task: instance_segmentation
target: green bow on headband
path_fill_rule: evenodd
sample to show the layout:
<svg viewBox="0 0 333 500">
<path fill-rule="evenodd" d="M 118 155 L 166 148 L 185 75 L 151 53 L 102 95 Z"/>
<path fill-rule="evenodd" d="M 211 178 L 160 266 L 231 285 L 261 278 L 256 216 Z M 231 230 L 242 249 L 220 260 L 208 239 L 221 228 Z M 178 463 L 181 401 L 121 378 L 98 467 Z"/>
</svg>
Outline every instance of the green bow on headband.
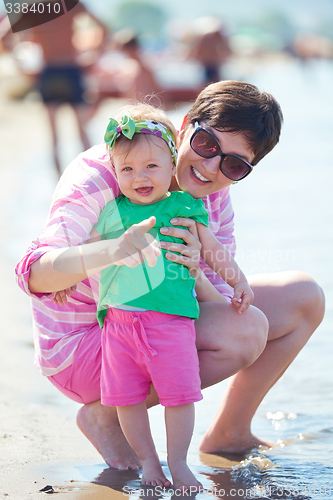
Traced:
<svg viewBox="0 0 333 500">
<path fill-rule="evenodd" d="M 135 122 L 130 114 L 126 113 L 128 114 L 123 115 L 119 124 L 116 119 L 110 118 L 105 134 L 104 139 L 105 142 L 111 149 L 114 145 L 116 140 L 119 136 L 121 134 L 128 138 L 128 139 L 132 139 L 135 132 Z"/>
<path fill-rule="evenodd" d="M 119 124 L 115 119 L 111 118 L 109 121 L 104 138 L 104 140 L 110 150 L 114 146 L 117 139 L 122 135 L 131 140 L 135 133 L 147 134 L 152 135 L 161 139 L 166 143 L 169 148 L 175 165 L 177 161 L 177 148 L 171 131 L 164 125 L 154 120 L 145 119 L 135 121 L 129 113 L 126 113 L 121 119 Z"/>
</svg>

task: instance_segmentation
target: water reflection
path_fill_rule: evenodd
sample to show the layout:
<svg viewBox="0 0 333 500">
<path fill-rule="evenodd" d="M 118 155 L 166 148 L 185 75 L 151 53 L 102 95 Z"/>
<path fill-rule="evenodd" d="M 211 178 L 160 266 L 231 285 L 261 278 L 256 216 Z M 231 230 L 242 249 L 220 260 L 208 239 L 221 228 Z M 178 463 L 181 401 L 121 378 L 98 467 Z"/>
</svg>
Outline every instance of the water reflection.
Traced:
<svg viewBox="0 0 333 500">
<path fill-rule="evenodd" d="M 191 467 L 199 481 L 203 484 L 204 489 L 198 493 L 190 492 L 182 494 L 179 490 L 175 491 L 171 488 L 146 486 L 141 484 L 141 471 L 127 470 L 123 471 L 114 469 L 107 467 L 101 470 L 100 466 L 97 467 L 97 475 L 92 479 L 92 474 L 96 473 L 96 466 L 88 467 L 79 467 L 77 468 L 82 476 L 90 480 L 91 484 L 105 487 L 111 490 L 107 493 L 112 493 L 112 499 L 119 499 L 128 496 L 132 500 L 146 499 L 153 500 L 159 499 L 160 500 L 174 498 L 196 498 L 201 500 L 226 497 L 226 495 L 232 496 L 236 499 L 243 499 L 246 495 L 247 484 L 236 483 L 232 475 L 234 466 L 240 464 L 240 456 L 222 456 L 217 455 L 201 454 L 200 459 L 201 465 L 194 467 L 191 463 Z M 105 499 L 106 492 L 105 488 L 97 489 L 92 490 L 96 499 Z M 88 490 L 86 486 L 81 489 L 81 495 L 77 491 L 76 496 L 77 500 L 86 498 Z M 169 479 L 171 477 L 166 462 L 161 463 L 164 472 Z"/>
<path fill-rule="evenodd" d="M 203 490 L 197 493 L 189 492 L 182 494 L 179 490 L 175 491 L 171 488 L 156 487 L 141 485 L 141 471 L 121 471 L 106 467 L 90 482 L 96 485 L 107 487 L 112 490 L 113 494 L 112 498 L 118 498 L 118 494 L 127 495 L 133 500 L 145 499 L 160 500 L 174 498 L 195 498 L 199 500 L 216 499 L 231 497 L 237 500 L 257 496 L 264 497 L 262 484 L 264 477 L 262 472 L 275 466 L 273 462 L 259 452 L 257 454 L 249 456 L 234 455 L 200 454 L 200 465 L 196 467 L 191 466 L 197 478 L 203 485 Z M 162 467 L 166 476 L 170 478 L 170 474 L 166 463 L 162 461 Z M 105 492 L 104 488 L 101 493 Z"/>
</svg>

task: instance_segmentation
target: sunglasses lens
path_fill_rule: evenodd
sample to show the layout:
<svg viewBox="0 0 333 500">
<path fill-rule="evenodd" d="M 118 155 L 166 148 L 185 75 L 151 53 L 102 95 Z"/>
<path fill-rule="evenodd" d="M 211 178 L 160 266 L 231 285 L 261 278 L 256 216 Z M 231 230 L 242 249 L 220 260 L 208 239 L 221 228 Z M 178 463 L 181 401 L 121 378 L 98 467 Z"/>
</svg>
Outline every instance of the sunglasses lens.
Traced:
<svg viewBox="0 0 333 500">
<path fill-rule="evenodd" d="M 226 156 L 223 160 L 221 165 L 221 169 L 222 173 L 232 180 L 238 180 L 245 176 L 251 170 L 248 165 L 239 158 L 235 156 Z"/>
<path fill-rule="evenodd" d="M 251 172 L 252 168 L 244 161 L 240 158 L 234 155 L 224 155 L 222 152 L 219 144 L 213 136 L 203 129 L 198 129 L 193 135 L 190 142 L 192 149 L 199 155 L 204 158 L 210 159 L 218 155 L 221 156 L 222 160 L 220 166 L 221 172 L 230 179 L 235 181 L 241 179 Z"/>
<path fill-rule="evenodd" d="M 220 150 L 219 144 L 216 141 L 212 136 L 203 130 L 201 130 L 196 134 L 195 134 L 191 142 L 192 149 L 199 155 L 205 158 L 211 158 L 219 154 Z"/>
</svg>

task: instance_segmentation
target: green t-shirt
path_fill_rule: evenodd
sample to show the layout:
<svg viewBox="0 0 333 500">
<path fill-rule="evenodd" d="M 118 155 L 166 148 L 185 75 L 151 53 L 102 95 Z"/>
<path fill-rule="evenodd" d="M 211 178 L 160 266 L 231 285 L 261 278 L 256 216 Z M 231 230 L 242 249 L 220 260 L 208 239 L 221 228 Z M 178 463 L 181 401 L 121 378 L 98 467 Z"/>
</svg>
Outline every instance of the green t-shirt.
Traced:
<svg viewBox="0 0 333 500">
<path fill-rule="evenodd" d="M 149 267 L 145 261 L 134 268 L 112 265 L 100 272 L 99 301 L 97 311 L 97 315 L 100 326 L 102 327 L 108 306 L 124 305 L 194 318 L 199 317 L 199 307 L 194 293 L 195 283 L 194 277 L 190 276 L 188 268 L 180 264 L 171 262 L 164 257 L 166 250 L 161 249 L 162 253 L 154 267 Z M 108 203 L 101 213 L 95 228 L 101 235 L 102 239 L 113 239 L 118 237 L 133 225 L 138 223 L 154 215 L 156 219 L 156 224 L 149 232 L 157 240 L 171 241 L 179 243 L 184 243 L 182 239 L 164 235 L 159 232 L 160 227 L 169 227 L 171 219 L 177 217 L 191 218 L 198 222 L 208 226 L 209 217 L 202 200 L 194 198 L 186 192 L 177 192 L 168 193 L 167 198 L 156 203 L 147 205 L 141 205 L 130 202 L 128 198 L 121 196 Z"/>
</svg>

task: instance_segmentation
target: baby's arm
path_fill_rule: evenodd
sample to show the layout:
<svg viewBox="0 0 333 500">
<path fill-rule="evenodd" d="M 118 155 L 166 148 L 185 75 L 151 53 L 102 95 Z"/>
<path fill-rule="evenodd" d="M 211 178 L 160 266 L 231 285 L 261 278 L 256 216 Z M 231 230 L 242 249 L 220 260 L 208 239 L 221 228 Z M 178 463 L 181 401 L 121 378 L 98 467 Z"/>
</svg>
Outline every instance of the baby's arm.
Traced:
<svg viewBox="0 0 333 500">
<path fill-rule="evenodd" d="M 239 267 L 226 247 L 221 244 L 215 237 L 209 228 L 202 224 L 197 223 L 198 233 L 200 241 L 202 245 L 201 252 L 201 256 L 208 265 L 231 286 L 234 288 L 234 295 L 231 302 L 231 307 L 237 309 L 239 313 L 244 312 L 252 303 L 254 296 L 253 292 L 250 287 L 244 274 Z"/>
<path fill-rule="evenodd" d="M 74 293 L 76 290 L 76 285 L 75 285 L 71 287 L 64 290 L 63 290 L 56 292 L 52 300 L 54 303 L 55 304 L 63 305 L 67 303 L 68 301 L 68 297 L 71 297 L 72 293 Z"/>
<path fill-rule="evenodd" d="M 196 296 L 198 302 L 227 302 L 227 299 L 220 293 L 218 291 L 214 286 L 209 280 L 204 273 L 199 267 L 196 274 L 195 289 L 197 295 Z"/>
</svg>

